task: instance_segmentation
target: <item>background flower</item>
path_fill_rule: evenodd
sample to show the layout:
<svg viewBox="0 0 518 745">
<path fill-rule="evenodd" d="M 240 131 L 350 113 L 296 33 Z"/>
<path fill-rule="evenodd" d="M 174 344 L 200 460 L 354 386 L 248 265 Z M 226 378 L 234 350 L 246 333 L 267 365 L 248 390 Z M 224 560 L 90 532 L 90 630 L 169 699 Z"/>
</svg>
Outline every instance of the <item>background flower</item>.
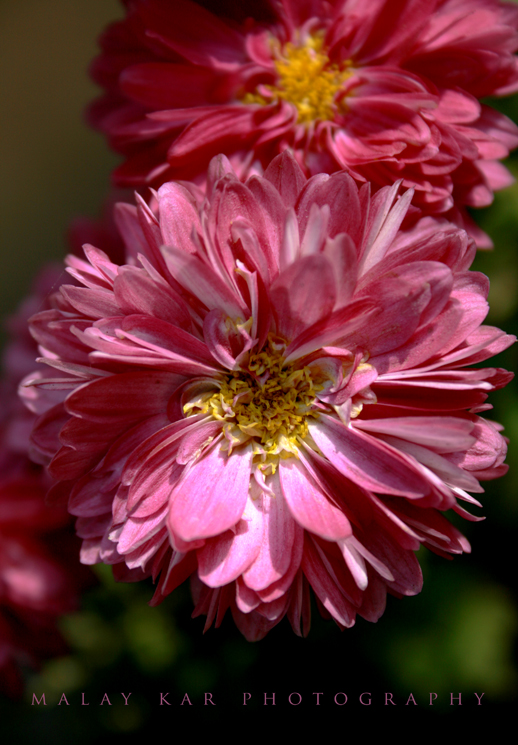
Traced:
<svg viewBox="0 0 518 745">
<path fill-rule="evenodd" d="M 78 609 L 81 593 L 95 582 L 92 573 L 78 562 L 78 544 L 73 532 L 70 518 L 64 506 L 49 506 L 44 500 L 52 482 L 44 468 L 29 459 L 31 429 L 34 423 L 34 415 L 21 406 L 16 394 L 18 384 L 31 368 L 37 349 L 27 327 L 28 317 L 42 306 L 61 272 L 50 266 L 35 282 L 34 292 L 9 321 L 10 341 L 5 350 L 0 391 L 1 411 L 0 432 L 0 690 L 11 697 L 21 696 L 24 688 L 22 674 L 27 667 L 38 667 L 42 661 L 67 652 L 67 646 L 58 626 L 59 617 Z"/>
<path fill-rule="evenodd" d="M 0 561 L 0 690 L 11 697 L 20 697 L 23 692 L 22 671 L 40 666 L 42 661 L 66 653 L 68 647 L 58 627 L 58 620 L 63 614 L 78 610 L 80 593 L 94 580 L 91 574 L 77 562 L 77 542 L 70 528 L 70 520 L 65 508 L 50 508 L 45 505 L 45 496 L 49 483 L 41 468 L 32 466 L 28 461 L 22 465 L 15 457 L 16 464 L 7 464 L 4 454 L 0 487 L 0 536 L 1 540 Z"/>
<path fill-rule="evenodd" d="M 242 177 L 267 163 L 286 147 L 293 148 L 306 173 L 331 172 L 345 167 L 358 181 L 371 181 L 377 188 L 402 179 L 405 187 L 415 187 L 414 204 L 427 214 L 443 214 L 472 230 L 481 246 L 489 246 L 491 241 L 472 225 L 465 208 L 490 205 L 494 191 L 510 184 L 513 179 L 498 161 L 518 144 L 518 129 L 504 116 L 478 100 L 488 96 L 508 94 L 518 89 L 516 57 L 518 12 L 512 4 L 491 0 L 436 0 L 410 0 L 363 2 L 344 0 L 301 3 L 279 0 L 247 6 L 247 21 L 235 4 L 217 5 L 180 0 L 173 5 L 167 0 L 125 0 L 128 18 L 111 26 L 101 38 L 102 52 L 92 67 L 93 78 L 106 92 L 90 109 L 89 121 L 108 136 L 110 145 L 125 156 L 125 162 L 114 174 L 117 183 L 139 187 L 157 185 L 173 178 L 202 179 L 210 157 L 225 151 Z"/>
</svg>

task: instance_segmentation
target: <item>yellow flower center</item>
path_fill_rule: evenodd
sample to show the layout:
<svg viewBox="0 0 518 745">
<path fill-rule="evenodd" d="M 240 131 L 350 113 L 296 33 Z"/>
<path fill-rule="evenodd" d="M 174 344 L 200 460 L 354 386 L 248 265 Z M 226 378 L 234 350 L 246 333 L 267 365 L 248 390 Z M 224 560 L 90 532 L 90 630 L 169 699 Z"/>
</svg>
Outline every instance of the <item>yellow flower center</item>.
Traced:
<svg viewBox="0 0 518 745">
<path fill-rule="evenodd" d="M 218 393 L 204 394 L 184 407 L 185 415 L 199 412 L 210 414 L 216 419 L 225 422 L 223 429 L 228 445 L 229 455 L 234 446 L 252 440 L 257 463 L 264 472 L 274 472 L 279 459 L 296 455 L 301 440 L 308 436 L 308 417 L 318 417 L 317 412 L 312 409 L 316 394 L 324 387 L 312 379 L 310 367 L 296 369 L 284 363 L 283 354 L 286 342 L 271 334 L 265 347 L 261 352 L 250 355 L 247 371 L 231 372 L 220 381 Z"/>
<path fill-rule="evenodd" d="M 257 103 L 266 105 L 279 100 L 284 100 L 294 105 L 298 113 L 298 123 L 307 123 L 319 120 L 332 120 L 337 109 L 335 98 L 342 88 L 344 83 L 352 74 L 346 63 L 342 65 L 331 63 L 324 49 L 323 37 L 320 33 L 309 36 L 304 46 L 297 46 L 290 42 L 285 45 L 282 52 L 274 62 L 278 77 L 277 86 L 264 85 L 259 87 L 265 92 L 246 93 L 243 99 L 244 103 Z"/>
</svg>

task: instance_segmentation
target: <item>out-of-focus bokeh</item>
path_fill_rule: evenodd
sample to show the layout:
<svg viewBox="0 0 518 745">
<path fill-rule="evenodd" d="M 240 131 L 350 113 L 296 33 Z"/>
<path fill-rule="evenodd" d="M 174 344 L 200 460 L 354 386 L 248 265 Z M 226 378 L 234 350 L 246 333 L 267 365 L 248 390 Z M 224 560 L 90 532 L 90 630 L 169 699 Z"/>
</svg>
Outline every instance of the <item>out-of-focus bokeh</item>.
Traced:
<svg viewBox="0 0 518 745">
<path fill-rule="evenodd" d="M 518 618 L 515 547 L 518 537 L 518 390 L 514 384 L 491 397 L 496 409 L 488 416 L 504 423 L 510 441 L 509 476 L 488 485 L 483 496 L 485 523 L 469 523 L 453 518 L 472 543 L 474 553 L 450 561 L 420 552 L 426 582 L 421 596 L 400 601 L 390 598 L 385 615 L 376 626 L 359 620 L 356 627 L 342 633 L 314 611 L 312 632 L 307 640 L 296 639 L 285 621 L 263 641 L 253 645 L 243 640 L 228 617 L 221 628 L 202 635 L 203 619 L 190 620 L 191 604 L 188 587 L 179 588 L 160 608 L 150 609 L 151 585 L 115 585 L 107 568 L 99 568 L 100 587 L 86 595 L 83 610 L 61 622 L 71 653 L 46 665 L 38 672 L 27 671 L 27 695 L 23 703 L 0 703 L 0 732 L 16 732 L 17 742 L 89 743 L 99 729 L 115 733 L 138 732 L 159 715 L 172 722 L 186 693 L 200 718 L 230 722 L 238 711 L 260 710 L 267 719 L 272 711 L 319 713 L 314 692 L 322 692 L 320 707 L 348 714 L 386 714 L 385 693 L 391 692 L 398 711 L 417 710 L 420 715 L 460 717 L 477 705 L 475 693 L 484 694 L 481 705 L 493 715 L 513 705 L 518 687 L 517 644 Z M 1 176 L 0 311 L 3 317 L 15 309 L 42 263 L 64 256 L 64 235 L 71 217 L 98 214 L 116 160 L 98 134 L 88 131 L 81 112 L 96 92 L 85 71 L 96 50 L 95 39 L 108 21 L 122 14 L 117 0 L 0 0 Z M 492 277 L 490 323 L 518 333 L 518 189 L 517 185 L 497 195 L 494 206 L 476 215 L 483 228 L 494 238 L 495 251 L 479 254 L 475 267 Z M 517 348 L 510 348 L 495 364 L 517 370 Z M 518 99 L 498 102 L 498 107 L 518 122 Z M 365 709 L 358 697 L 370 691 L 373 710 Z M 264 705 L 264 694 L 276 695 L 276 709 Z M 349 696 L 344 708 L 333 701 L 339 691 Z M 292 691 L 303 697 L 297 708 L 287 700 Z M 160 694 L 168 691 L 171 707 L 160 706 Z M 204 705 L 204 693 L 211 692 L 216 706 Z M 509 167 L 518 175 L 518 158 L 515 154 Z M 31 705 L 33 693 L 48 704 Z M 243 709 L 243 693 L 251 693 L 247 709 Z M 126 707 L 121 692 L 132 694 Z"/>
</svg>

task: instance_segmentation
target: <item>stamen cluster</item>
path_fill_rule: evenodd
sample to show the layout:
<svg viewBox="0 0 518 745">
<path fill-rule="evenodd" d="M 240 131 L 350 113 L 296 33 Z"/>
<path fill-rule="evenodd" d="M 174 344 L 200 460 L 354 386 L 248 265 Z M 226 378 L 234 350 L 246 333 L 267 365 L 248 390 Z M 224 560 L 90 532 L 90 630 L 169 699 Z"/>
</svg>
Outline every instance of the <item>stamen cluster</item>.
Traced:
<svg viewBox="0 0 518 745">
<path fill-rule="evenodd" d="M 286 364 L 283 354 L 286 345 L 270 335 L 265 348 L 260 352 L 249 355 L 247 369 L 224 376 L 220 383 L 219 391 L 208 396 L 204 402 L 189 403 L 184 406 L 184 413 L 189 414 L 198 409 L 203 413 L 208 413 L 217 420 L 228 422 L 223 431 L 229 443 L 228 450 L 230 455 L 233 446 L 253 438 L 255 455 L 266 457 L 263 470 L 275 470 L 275 459 L 268 457 L 279 455 L 284 458 L 297 454 L 298 444 L 308 436 L 308 417 L 316 418 L 319 414 L 313 408 L 316 396 L 323 386 L 313 380 L 309 367 L 294 369 L 292 365 Z"/>
<path fill-rule="evenodd" d="M 298 113 L 297 122 L 303 124 L 319 121 L 329 121 L 333 119 L 337 109 L 336 97 L 343 88 L 344 83 L 352 74 L 348 68 L 331 62 L 324 47 L 324 40 L 322 34 L 309 35 L 303 46 L 288 42 L 273 62 L 278 75 L 277 85 L 260 85 L 254 93 L 247 93 L 242 100 L 249 104 L 257 103 L 266 105 L 283 100 L 295 107 Z"/>
</svg>

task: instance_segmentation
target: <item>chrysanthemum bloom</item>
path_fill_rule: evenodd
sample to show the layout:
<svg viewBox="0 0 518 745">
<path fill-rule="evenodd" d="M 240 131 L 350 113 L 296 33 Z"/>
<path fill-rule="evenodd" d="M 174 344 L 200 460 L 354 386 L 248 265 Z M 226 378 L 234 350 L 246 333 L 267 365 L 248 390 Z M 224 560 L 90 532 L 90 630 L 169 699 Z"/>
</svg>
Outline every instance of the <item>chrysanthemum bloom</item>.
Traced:
<svg viewBox="0 0 518 745">
<path fill-rule="evenodd" d="M 292 157 L 284 153 L 260 176 L 240 184 L 223 155 L 210 165 L 206 199 L 190 184 L 167 183 L 158 190 L 158 218 L 142 202 L 137 209 L 124 205 L 119 222 L 135 262 L 119 267 L 94 247 L 85 247 L 87 261 L 69 258 L 69 271 L 82 286 L 62 286 L 51 309 L 35 316 L 30 324 L 47 366 L 21 388 L 38 418 L 32 440 L 51 461 L 49 471 L 60 482 L 53 495 L 66 496 L 83 542 L 82 561 L 111 563 L 122 580 L 161 575 L 153 602 L 158 602 L 192 574 L 197 613 L 219 624 L 228 606 L 244 635 L 257 640 L 286 614 L 297 633 L 306 633 L 309 621 L 308 589 L 312 586 L 321 608 L 343 628 L 353 625 L 356 614 L 375 621 L 384 611 L 386 594 L 413 595 L 421 589 L 421 572 L 414 552 L 422 543 L 442 555 L 470 550 L 467 541 L 440 513 L 449 509 L 466 514 L 456 500 L 479 504 L 468 492 L 483 492 L 478 481 L 504 474 L 505 442 L 497 425 L 478 416 L 489 391 L 504 385 L 512 376 L 499 369 L 470 367 L 510 345 L 514 338 L 484 325 L 488 279 L 468 269 L 476 249 L 464 231 L 426 219 L 410 232 L 399 231 L 412 193 L 396 199 L 398 186 L 382 188 L 371 198 L 367 184 L 359 190 L 348 173 L 305 177 Z"/>
<path fill-rule="evenodd" d="M 34 365 L 36 344 L 27 331 L 27 318 L 44 305 L 44 298 L 59 275 L 54 268 L 46 268 L 35 283 L 34 292 L 24 303 L 8 325 L 13 338 L 7 346 L 4 358 L 4 375 L 0 389 L 0 691 L 14 697 L 23 694 L 22 666 L 38 666 L 40 661 L 66 652 L 66 644 L 56 624 L 60 616 L 77 609 L 81 592 L 94 581 L 90 570 L 79 563 L 79 546 L 72 529 L 70 517 L 65 508 L 45 505 L 45 495 L 52 482 L 42 467 L 31 463 L 28 454 L 30 432 L 35 418 L 17 399 L 16 390 L 20 381 Z"/>
<path fill-rule="evenodd" d="M 268 164 L 273 156 L 290 146 L 306 174 L 347 169 L 359 182 L 368 180 L 377 188 L 403 179 L 403 187 L 416 187 L 414 202 L 425 214 L 446 214 L 460 225 L 467 224 L 482 247 L 492 244 L 470 221 L 465 208 L 487 206 L 495 191 L 512 182 L 509 172 L 497 161 L 518 144 L 518 128 L 504 116 L 479 102 L 482 97 L 506 95 L 517 90 L 518 7 L 498 0 L 307 0 L 273 0 L 245 8 L 254 17 L 245 21 L 226 3 L 213 12 L 189 0 L 124 0 L 128 17 L 110 27 L 101 39 L 102 52 L 91 72 L 106 93 L 90 110 L 90 122 L 108 135 L 112 146 L 127 157 L 114 176 L 119 184 L 136 187 L 161 184 L 173 178 L 202 179 L 210 158 L 224 151 L 242 177 Z"/>
</svg>

